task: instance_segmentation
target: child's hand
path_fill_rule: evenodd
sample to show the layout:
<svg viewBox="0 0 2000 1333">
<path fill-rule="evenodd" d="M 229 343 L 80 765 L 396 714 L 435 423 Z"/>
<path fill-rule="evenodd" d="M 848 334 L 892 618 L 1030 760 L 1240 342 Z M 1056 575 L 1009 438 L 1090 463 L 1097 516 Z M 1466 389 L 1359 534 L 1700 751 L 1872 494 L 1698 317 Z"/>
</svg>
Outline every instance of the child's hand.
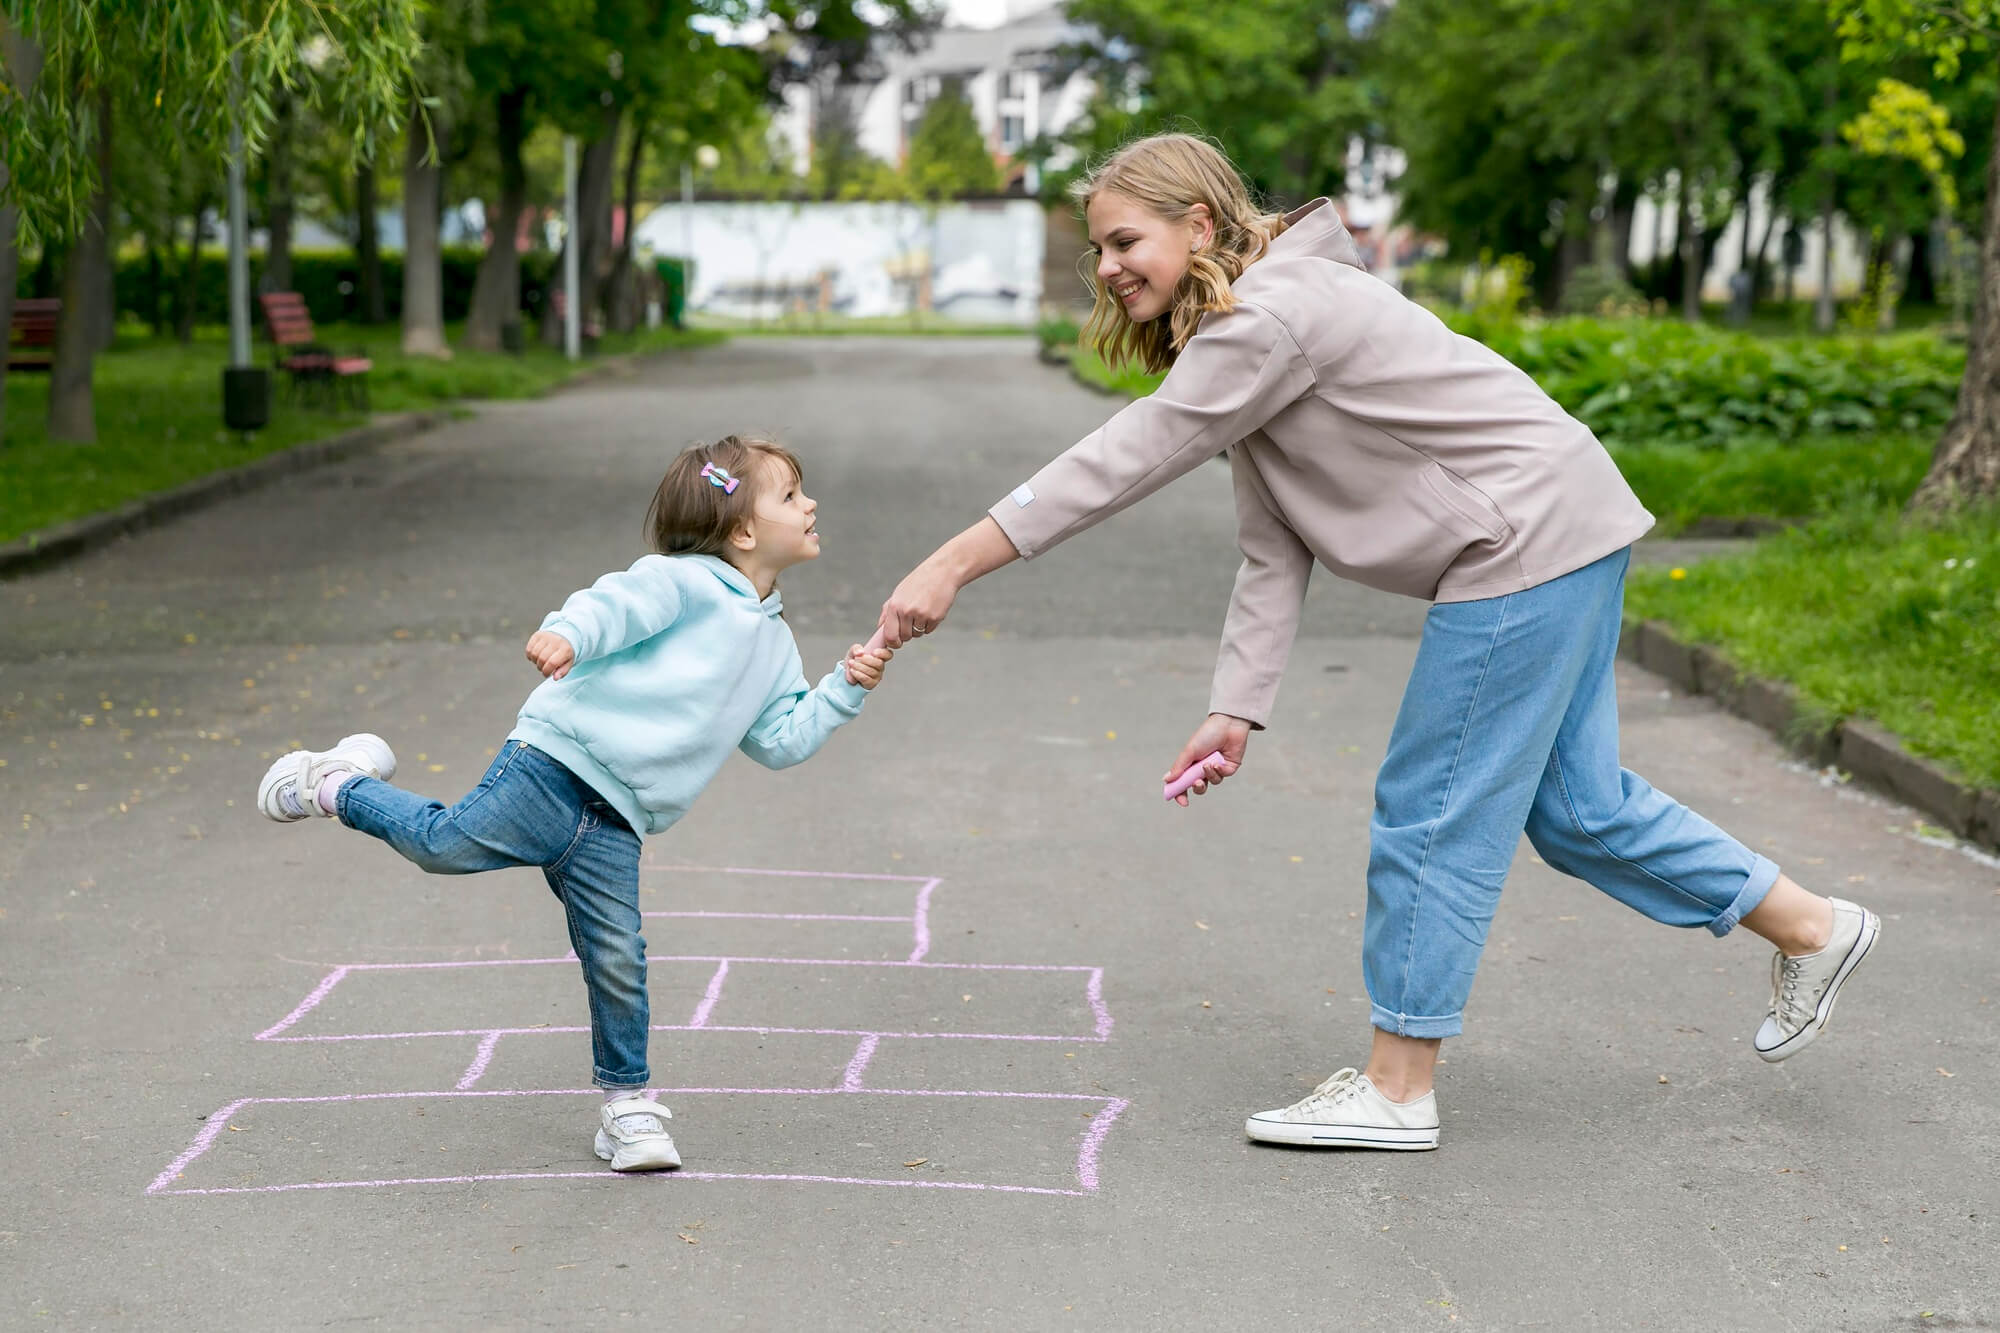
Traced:
<svg viewBox="0 0 2000 1333">
<path fill-rule="evenodd" d="M 848 681 L 866 690 L 872 690 L 880 683 L 883 669 L 895 652 L 887 647 L 870 652 L 864 645 L 856 644 L 849 649 L 845 662 Z"/>
<path fill-rule="evenodd" d="M 567 674 L 574 660 L 574 649 L 567 639 L 558 634 L 547 631 L 537 631 L 527 642 L 525 651 L 528 659 L 544 677 L 558 681 Z"/>
</svg>

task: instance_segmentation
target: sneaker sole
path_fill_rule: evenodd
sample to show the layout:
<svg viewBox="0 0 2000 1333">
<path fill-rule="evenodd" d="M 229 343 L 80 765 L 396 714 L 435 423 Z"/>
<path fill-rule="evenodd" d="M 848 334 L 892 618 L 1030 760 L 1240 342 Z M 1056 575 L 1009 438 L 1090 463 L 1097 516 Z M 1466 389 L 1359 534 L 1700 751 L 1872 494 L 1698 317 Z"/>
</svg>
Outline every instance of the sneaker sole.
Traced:
<svg viewBox="0 0 2000 1333">
<path fill-rule="evenodd" d="M 1777 1063 L 1798 1053 L 1812 1042 L 1829 1021 L 1839 993 L 1844 983 L 1871 951 L 1880 935 L 1880 918 L 1872 912 L 1865 912 L 1863 924 L 1857 938 L 1817 1006 L 1814 1020 L 1784 1042 L 1768 1050 L 1758 1048 L 1756 1054 L 1767 1063 Z"/>
<path fill-rule="evenodd" d="M 619 1172 L 634 1172 L 678 1169 L 683 1164 L 671 1140 L 647 1140 L 631 1144 L 613 1145 L 608 1135 L 600 1128 L 593 1146 L 597 1157 L 610 1163 L 612 1170 Z"/>
<path fill-rule="evenodd" d="M 1253 1117 L 1245 1122 L 1245 1136 L 1255 1141 L 1293 1146 L 1324 1147 L 1342 1147 L 1404 1151 L 1429 1151 L 1438 1148 L 1439 1134 L 1436 1127 L 1427 1129 L 1361 1128 L 1291 1122 L 1261 1121 Z"/>
</svg>

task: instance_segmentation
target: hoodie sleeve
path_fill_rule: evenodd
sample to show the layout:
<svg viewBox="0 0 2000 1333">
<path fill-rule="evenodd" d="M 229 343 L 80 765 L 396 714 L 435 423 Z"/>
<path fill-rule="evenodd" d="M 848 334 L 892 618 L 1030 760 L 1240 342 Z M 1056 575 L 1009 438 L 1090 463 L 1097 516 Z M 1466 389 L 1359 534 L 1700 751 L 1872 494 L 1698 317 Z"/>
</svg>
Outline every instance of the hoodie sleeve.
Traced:
<svg viewBox="0 0 2000 1333">
<path fill-rule="evenodd" d="M 1238 543 L 1243 555 L 1226 618 L 1211 694 L 1210 711 L 1241 717 L 1260 729 L 1266 725 L 1296 632 L 1315 557 L 1276 510 L 1262 480 L 1241 449 L 1231 449 L 1230 458 L 1239 525 Z"/>
<path fill-rule="evenodd" d="M 780 769 L 797 764 L 812 756 L 838 728 L 858 716 L 868 692 L 849 682 L 843 669 L 830 672 L 816 686 L 809 689 L 795 652 L 787 683 L 773 694 L 738 746 L 745 754 L 767 768 Z"/>
<path fill-rule="evenodd" d="M 577 663 L 608 656 L 663 632 L 679 618 L 685 605 L 685 594 L 675 572 L 681 563 L 667 556 L 647 555 L 625 571 L 606 574 L 589 587 L 572 594 L 560 609 L 546 617 L 539 629 L 559 634 L 573 646 Z"/>
<path fill-rule="evenodd" d="M 1126 406 L 1100 428 L 1052 461 L 989 511 L 1021 555 L 1029 559 L 1144 498 L 1256 430 L 1315 385 L 1311 364 L 1283 322 L 1266 308 L 1241 301 L 1229 313 L 1208 316 L 1155 392 Z"/>
</svg>

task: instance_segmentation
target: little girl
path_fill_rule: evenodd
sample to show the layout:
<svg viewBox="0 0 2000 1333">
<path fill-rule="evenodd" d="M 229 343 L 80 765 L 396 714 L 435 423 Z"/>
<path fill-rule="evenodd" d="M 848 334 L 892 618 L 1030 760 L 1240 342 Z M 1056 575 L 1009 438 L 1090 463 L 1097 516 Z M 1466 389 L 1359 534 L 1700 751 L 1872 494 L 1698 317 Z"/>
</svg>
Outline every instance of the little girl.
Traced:
<svg viewBox="0 0 2000 1333">
<path fill-rule="evenodd" d="M 668 1108 L 647 1097 L 649 1015 L 646 956 L 638 900 L 640 835 L 663 832 L 683 816 L 735 747 L 771 769 L 803 762 L 858 713 L 892 653 L 858 646 L 815 687 L 808 687 L 775 584 L 781 571 L 819 556 L 815 502 L 804 493 L 798 459 L 769 438 L 735 435 L 681 452 L 659 485 L 647 518 L 656 552 L 572 595 L 527 642 L 526 655 L 546 679 L 525 702 L 516 726 L 478 786 L 451 807 L 390 785 L 396 758 L 381 737 L 358 733 L 325 752 L 295 751 L 276 760 L 259 785 L 258 808 L 276 822 L 328 816 L 382 840 L 427 872 L 456 875 L 513 866 L 539 865 L 563 906 L 589 998 L 595 1084 L 605 1092 L 593 1149 L 618 1172 L 677 1168 L 681 1161 L 666 1127 Z"/>
</svg>

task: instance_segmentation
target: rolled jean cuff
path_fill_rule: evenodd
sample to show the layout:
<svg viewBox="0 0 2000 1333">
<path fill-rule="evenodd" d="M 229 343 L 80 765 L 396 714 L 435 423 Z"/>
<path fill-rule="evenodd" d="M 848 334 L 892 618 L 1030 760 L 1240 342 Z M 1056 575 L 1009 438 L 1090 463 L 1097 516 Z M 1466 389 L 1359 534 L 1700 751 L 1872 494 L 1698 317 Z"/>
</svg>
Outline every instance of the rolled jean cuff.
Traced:
<svg viewBox="0 0 2000 1333">
<path fill-rule="evenodd" d="M 600 1068 L 593 1068 L 593 1084 L 602 1091 L 642 1091 L 649 1085 L 649 1074 L 642 1074 L 636 1082 L 624 1080 L 608 1075 Z"/>
<path fill-rule="evenodd" d="M 1707 929 L 1717 937 L 1725 936 L 1737 925 L 1741 918 L 1759 906 L 1774 885 L 1780 871 L 1776 864 L 1760 854 L 1753 853 L 1752 865 L 1743 888 L 1734 901 L 1718 916 L 1707 925 Z"/>
<path fill-rule="evenodd" d="M 1371 1002 L 1370 1021 L 1374 1027 L 1396 1035 L 1422 1039 L 1432 1039 L 1458 1036 L 1462 1031 L 1462 1012 L 1440 1016 L 1424 1016 L 1399 1014 Z"/>
</svg>

